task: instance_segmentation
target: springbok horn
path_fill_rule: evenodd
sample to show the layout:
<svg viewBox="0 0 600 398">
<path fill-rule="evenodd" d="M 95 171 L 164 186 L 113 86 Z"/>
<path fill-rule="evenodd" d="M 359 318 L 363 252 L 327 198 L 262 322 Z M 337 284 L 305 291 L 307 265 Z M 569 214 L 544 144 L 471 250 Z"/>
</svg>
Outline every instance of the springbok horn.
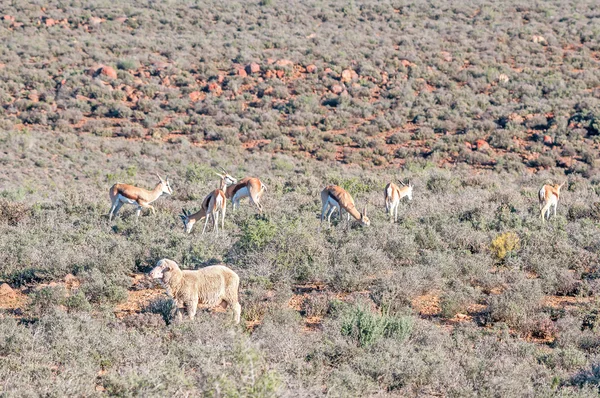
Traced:
<svg viewBox="0 0 600 398">
<path fill-rule="evenodd" d="M 162 178 L 157 172 L 156 175 L 162 183 L 163 179 Z"/>
<path fill-rule="evenodd" d="M 367 216 L 367 207 L 365 206 L 364 208 L 363 215 L 366 216 Z"/>
<path fill-rule="evenodd" d="M 222 178 L 226 177 L 225 176 L 221 174 L 214 170 L 212 171 L 217 175 Z"/>
<path fill-rule="evenodd" d="M 220 165 L 219 167 L 225 174 L 226 175 L 229 173 L 222 167 Z"/>
<path fill-rule="evenodd" d="M 398 181 L 399 181 L 401 185 L 406 186 L 406 185 L 403 181 L 399 179 Z"/>
</svg>

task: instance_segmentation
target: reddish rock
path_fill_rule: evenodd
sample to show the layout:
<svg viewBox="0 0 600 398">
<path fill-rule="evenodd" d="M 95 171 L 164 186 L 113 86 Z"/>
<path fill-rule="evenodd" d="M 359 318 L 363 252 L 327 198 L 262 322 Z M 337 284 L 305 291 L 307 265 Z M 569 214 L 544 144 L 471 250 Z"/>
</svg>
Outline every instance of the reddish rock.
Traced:
<svg viewBox="0 0 600 398">
<path fill-rule="evenodd" d="M 39 96 L 37 92 L 37 91 L 34 90 L 28 95 L 28 99 L 32 101 L 33 102 L 38 102 L 39 100 Z"/>
<path fill-rule="evenodd" d="M 341 74 L 341 81 L 344 82 L 349 82 L 358 77 L 358 75 L 354 71 L 347 69 L 345 70 L 343 70 Z"/>
<path fill-rule="evenodd" d="M 265 62 L 269 65 L 273 64 L 275 61 L 274 59 L 268 58 L 267 58 Z"/>
<path fill-rule="evenodd" d="M 306 66 L 306 71 L 309 73 L 315 73 L 317 69 L 317 67 L 313 64 Z"/>
<path fill-rule="evenodd" d="M 56 24 L 56 21 L 54 19 L 50 18 L 46 18 L 44 21 L 45 25 L 48 27 L 50 27 Z"/>
<path fill-rule="evenodd" d="M 473 149 L 471 148 L 473 147 L 471 143 L 467 142 L 465 142 L 465 146 L 469 149 Z"/>
<path fill-rule="evenodd" d="M 264 75 L 266 79 L 271 79 L 275 77 L 275 71 L 271 70 L 267 70 Z"/>
<path fill-rule="evenodd" d="M 401 64 L 405 67 L 412 66 L 412 63 L 409 61 L 405 59 L 403 59 L 402 61 L 401 59 Z"/>
<path fill-rule="evenodd" d="M 281 79 L 282 78 L 285 76 L 285 71 L 283 70 L 277 70 L 276 73 L 277 77 Z"/>
<path fill-rule="evenodd" d="M 96 17 L 90 17 L 90 19 L 89 20 L 92 25 L 97 25 L 103 22 L 104 20 L 102 18 Z"/>
<path fill-rule="evenodd" d="M 0 297 L 5 298 L 13 298 L 16 296 L 16 292 L 6 283 L 4 283 L 0 285 Z"/>
<path fill-rule="evenodd" d="M 333 72 L 331 68 L 325 68 L 324 71 L 324 73 L 328 74 Z"/>
<path fill-rule="evenodd" d="M 335 84 L 330 87 L 331 92 L 337 95 L 341 94 L 344 90 L 344 88 L 340 85 Z"/>
<path fill-rule="evenodd" d="M 478 151 L 486 150 L 490 148 L 490 147 L 486 140 L 480 139 L 475 142 L 475 145 Z"/>
<path fill-rule="evenodd" d="M 553 140 L 551 136 L 547 135 L 544 135 L 543 138 L 543 143 L 547 145 L 551 145 L 553 144 Z"/>
<path fill-rule="evenodd" d="M 116 18 L 115 21 L 121 23 L 123 23 L 127 21 L 129 19 L 126 17 L 118 17 L 120 18 Z"/>
<path fill-rule="evenodd" d="M 449 52 L 445 51 L 442 51 L 440 54 L 443 60 L 447 62 L 451 62 L 453 61 L 453 57 L 452 56 Z"/>
<path fill-rule="evenodd" d="M 242 68 L 237 68 L 235 72 L 236 75 L 242 77 L 246 77 L 247 75 L 246 71 Z"/>
<path fill-rule="evenodd" d="M 574 163 L 574 159 L 570 157 L 559 157 L 557 163 L 559 167 L 568 168 L 572 167 Z"/>
<path fill-rule="evenodd" d="M 217 76 L 217 82 L 220 84 L 224 82 L 225 78 L 225 76 L 220 74 L 220 75 Z"/>
<path fill-rule="evenodd" d="M 284 59 L 281 59 L 276 62 L 276 65 L 284 67 L 288 66 L 292 66 L 295 64 L 292 61 Z"/>
<path fill-rule="evenodd" d="M 246 66 L 246 71 L 248 74 L 259 73 L 260 71 L 260 65 L 256 63 L 252 63 Z"/>
<path fill-rule="evenodd" d="M 189 93 L 189 97 L 192 102 L 196 102 L 201 99 L 203 95 L 202 93 L 198 91 L 194 91 L 194 92 Z"/>
<path fill-rule="evenodd" d="M 10 15 L 4 15 L 3 19 L 9 21 L 13 22 L 15 21 L 15 17 Z"/>
<path fill-rule="evenodd" d="M 117 77 L 117 73 L 114 68 L 113 68 L 109 66 L 102 66 L 100 73 L 101 74 L 111 79 L 116 79 Z"/>
<path fill-rule="evenodd" d="M 207 89 L 208 91 L 214 93 L 219 94 L 223 91 L 222 90 L 221 86 L 214 82 L 208 84 Z"/>
</svg>

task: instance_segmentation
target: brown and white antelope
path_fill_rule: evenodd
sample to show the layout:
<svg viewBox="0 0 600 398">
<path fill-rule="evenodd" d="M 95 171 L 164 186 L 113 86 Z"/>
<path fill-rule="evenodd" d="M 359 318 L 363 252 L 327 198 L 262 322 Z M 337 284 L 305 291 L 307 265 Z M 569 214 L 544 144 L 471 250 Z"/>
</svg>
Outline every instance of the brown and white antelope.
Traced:
<svg viewBox="0 0 600 398">
<path fill-rule="evenodd" d="M 164 181 L 157 172 L 157 177 L 159 178 L 159 182 L 152 191 L 126 184 L 115 183 L 109 190 L 109 194 L 111 201 L 111 209 L 109 215 L 109 220 L 112 220 L 113 216 L 117 215 L 122 205 L 126 203 L 137 205 L 136 218 L 138 219 L 143 208 L 148 208 L 152 210 L 153 214 L 156 212 L 153 206 L 150 204 L 159 198 L 163 193 L 172 195 L 173 191 L 170 186 L 168 178 L 167 177 Z"/>
<path fill-rule="evenodd" d="M 227 199 L 231 199 L 234 211 L 239 205 L 240 200 L 246 197 L 249 197 L 251 203 L 254 203 L 260 212 L 264 211 L 260 202 L 261 198 L 267 188 L 258 178 L 252 177 L 246 177 L 240 180 L 239 181 L 227 173 L 227 171 L 221 167 L 224 174 L 217 173 L 221 178 L 222 183 L 221 184 L 225 186 L 225 194 Z"/>
<path fill-rule="evenodd" d="M 386 211 L 389 215 L 391 221 L 397 222 L 398 209 L 400 201 L 403 197 L 407 197 L 409 201 L 412 200 L 413 192 L 413 186 L 409 180 L 407 185 L 399 179 L 399 182 L 402 186 L 402 188 L 398 187 L 395 183 L 391 182 L 386 185 L 384 192 L 385 203 Z"/>
<path fill-rule="evenodd" d="M 360 222 L 363 225 L 368 226 L 370 225 L 370 221 L 366 213 L 366 206 L 362 214 L 356 209 L 354 201 L 350 194 L 341 187 L 334 185 L 328 185 L 321 192 L 322 207 L 321 218 L 321 225 L 325 217 L 327 216 L 329 227 L 331 216 L 336 209 L 341 221 L 342 215 L 341 209 L 344 209 L 347 213 L 348 224 L 350 220 L 350 215 Z"/>
<path fill-rule="evenodd" d="M 202 202 L 201 208 L 197 213 L 192 214 L 184 209 L 182 209 L 183 214 L 179 215 L 183 222 L 185 231 L 190 234 L 196 222 L 205 219 L 204 227 L 202 233 L 203 235 L 205 233 L 209 219 L 213 217 L 213 228 L 216 233 L 218 233 L 218 225 L 219 215 L 221 215 L 221 227 L 224 231 L 224 222 L 226 211 L 226 200 L 225 193 L 220 189 L 216 189 L 206 196 Z"/>
<path fill-rule="evenodd" d="M 560 196 L 560 192 L 561 188 L 565 185 L 566 181 L 561 184 L 555 184 L 553 185 L 549 184 L 545 184 L 540 190 L 538 194 L 539 198 L 540 214 L 541 219 L 545 222 L 546 219 L 549 219 L 551 207 L 554 207 L 554 216 L 556 216 L 556 212 L 558 203 Z"/>
</svg>

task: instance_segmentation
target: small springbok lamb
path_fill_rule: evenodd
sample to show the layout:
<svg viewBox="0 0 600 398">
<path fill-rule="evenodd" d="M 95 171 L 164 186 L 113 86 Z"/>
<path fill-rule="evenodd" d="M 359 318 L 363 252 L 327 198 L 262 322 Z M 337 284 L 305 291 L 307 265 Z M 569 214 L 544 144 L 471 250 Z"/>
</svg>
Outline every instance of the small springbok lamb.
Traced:
<svg viewBox="0 0 600 398">
<path fill-rule="evenodd" d="M 212 308 L 221 305 L 232 307 L 235 323 L 240 323 L 241 307 L 238 300 L 239 276 L 226 266 L 218 265 L 210 266 L 195 270 L 181 270 L 175 261 L 168 259 L 163 259 L 158 261 L 155 268 L 148 274 L 151 279 L 161 279 L 166 286 L 167 292 L 173 299 L 177 306 L 177 319 L 182 321 L 182 315 L 179 309 L 180 304 L 185 305 L 189 319 L 194 319 L 198 304 L 206 305 Z"/>
<path fill-rule="evenodd" d="M 398 210 L 399 205 L 400 201 L 403 197 L 407 197 L 409 201 L 412 200 L 413 190 L 413 185 L 408 180 L 408 184 L 406 184 L 400 180 L 397 181 L 404 187 L 400 188 L 392 182 L 386 185 L 384 192 L 384 195 L 386 211 L 389 215 L 391 221 L 397 222 Z"/>
<path fill-rule="evenodd" d="M 137 205 L 136 220 L 138 219 L 143 208 L 148 208 L 152 210 L 153 214 L 156 212 L 153 206 L 150 204 L 156 200 L 164 193 L 172 196 L 173 191 L 170 186 L 168 178 L 167 177 L 164 181 L 157 172 L 157 177 L 159 178 L 159 182 L 152 191 L 126 184 L 115 183 L 109 190 L 109 194 L 111 201 L 111 209 L 109 215 L 109 221 L 112 221 L 113 216 L 117 215 L 122 205 L 125 203 Z"/>
<path fill-rule="evenodd" d="M 356 209 L 353 198 L 351 196 L 347 191 L 340 187 L 335 185 L 327 185 L 321 193 L 322 204 L 321 221 L 322 226 L 323 219 L 327 216 L 329 227 L 331 216 L 336 209 L 341 220 L 342 215 L 341 210 L 344 209 L 347 213 L 348 225 L 350 221 L 350 215 L 360 222 L 363 225 L 368 226 L 370 225 L 370 221 L 366 213 L 366 206 L 362 214 Z"/>
<path fill-rule="evenodd" d="M 566 181 L 561 184 L 557 184 L 553 185 L 549 184 L 545 184 L 540 190 L 538 194 L 539 196 L 540 216 L 543 222 L 550 217 L 550 213 L 551 207 L 554 207 L 554 216 L 556 217 L 557 206 L 560 196 L 560 190 L 566 183 Z"/>
</svg>

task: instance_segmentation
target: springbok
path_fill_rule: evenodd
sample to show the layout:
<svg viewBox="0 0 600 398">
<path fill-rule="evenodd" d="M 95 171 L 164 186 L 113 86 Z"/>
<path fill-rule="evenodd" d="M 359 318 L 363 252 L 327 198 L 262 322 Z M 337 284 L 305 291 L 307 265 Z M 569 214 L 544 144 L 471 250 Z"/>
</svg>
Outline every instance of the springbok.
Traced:
<svg viewBox="0 0 600 398">
<path fill-rule="evenodd" d="M 253 202 L 262 214 L 263 209 L 260 203 L 260 200 L 267 188 L 258 178 L 252 177 L 246 177 L 240 180 L 239 181 L 227 173 L 227 172 L 224 168 L 220 167 L 224 174 L 217 173 L 221 178 L 221 183 L 222 187 L 225 187 L 225 195 L 227 199 L 231 199 L 234 211 L 239 205 L 240 200 L 248 196 L 252 204 Z"/>
<path fill-rule="evenodd" d="M 557 184 L 553 185 L 549 184 L 545 184 L 540 190 L 538 194 L 539 198 L 540 216 L 543 222 L 550 217 L 550 212 L 552 205 L 554 208 L 554 216 L 556 216 L 556 212 L 558 203 L 560 196 L 560 192 L 561 188 L 565 185 L 566 181 L 561 184 Z"/>
<path fill-rule="evenodd" d="M 184 209 L 182 209 L 183 214 L 179 215 L 183 222 L 185 230 L 188 234 L 191 232 L 196 222 L 205 219 L 204 227 L 202 233 L 203 235 L 205 233 L 209 219 L 212 215 L 213 221 L 213 228 L 216 233 L 218 233 L 218 227 L 219 213 L 221 216 L 221 226 L 224 231 L 224 222 L 226 211 L 226 200 L 224 192 L 220 189 L 216 189 L 206 196 L 202 202 L 201 208 L 197 213 L 192 214 Z"/>
<path fill-rule="evenodd" d="M 413 190 L 413 185 L 408 180 L 408 184 L 403 183 L 401 180 L 397 180 L 404 187 L 400 188 L 392 182 L 386 185 L 384 192 L 385 203 L 386 211 L 389 215 L 391 221 L 397 222 L 398 209 L 400 201 L 403 197 L 407 197 L 409 201 L 412 200 Z"/>
<path fill-rule="evenodd" d="M 342 214 L 341 210 L 344 209 L 347 213 L 348 224 L 350 221 L 350 215 L 360 222 L 363 225 L 368 226 L 370 225 L 370 221 L 367 216 L 365 206 L 363 213 L 360 213 L 356 208 L 353 199 L 349 193 L 339 186 L 333 185 L 327 185 L 321 193 L 322 206 L 321 219 L 321 225 L 325 216 L 327 216 L 329 227 L 331 216 L 336 209 L 337 209 L 340 219 L 342 218 Z"/>
<path fill-rule="evenodd" d="M 117 183 L 112 186 L 109 191 L 109 195 L 111 200 L 111 209 L 109 215 L 109 220 L 112 221 L 113 216 L 117 215 L 122 205 L 126 203 L 137 205 L 136 220 L 138 219 L 143 208 L 150 208 L 155 215 L 155 208 L 150 204 L 159 198 L 164 193 L 172 196 L 173 191 L 170 186 L 168 178 L 167 177 L 164 181 L 157 172 L 157 177 L 159 178 L 159 182 L 152 191 L 126 184 Z"/>
</svg>

